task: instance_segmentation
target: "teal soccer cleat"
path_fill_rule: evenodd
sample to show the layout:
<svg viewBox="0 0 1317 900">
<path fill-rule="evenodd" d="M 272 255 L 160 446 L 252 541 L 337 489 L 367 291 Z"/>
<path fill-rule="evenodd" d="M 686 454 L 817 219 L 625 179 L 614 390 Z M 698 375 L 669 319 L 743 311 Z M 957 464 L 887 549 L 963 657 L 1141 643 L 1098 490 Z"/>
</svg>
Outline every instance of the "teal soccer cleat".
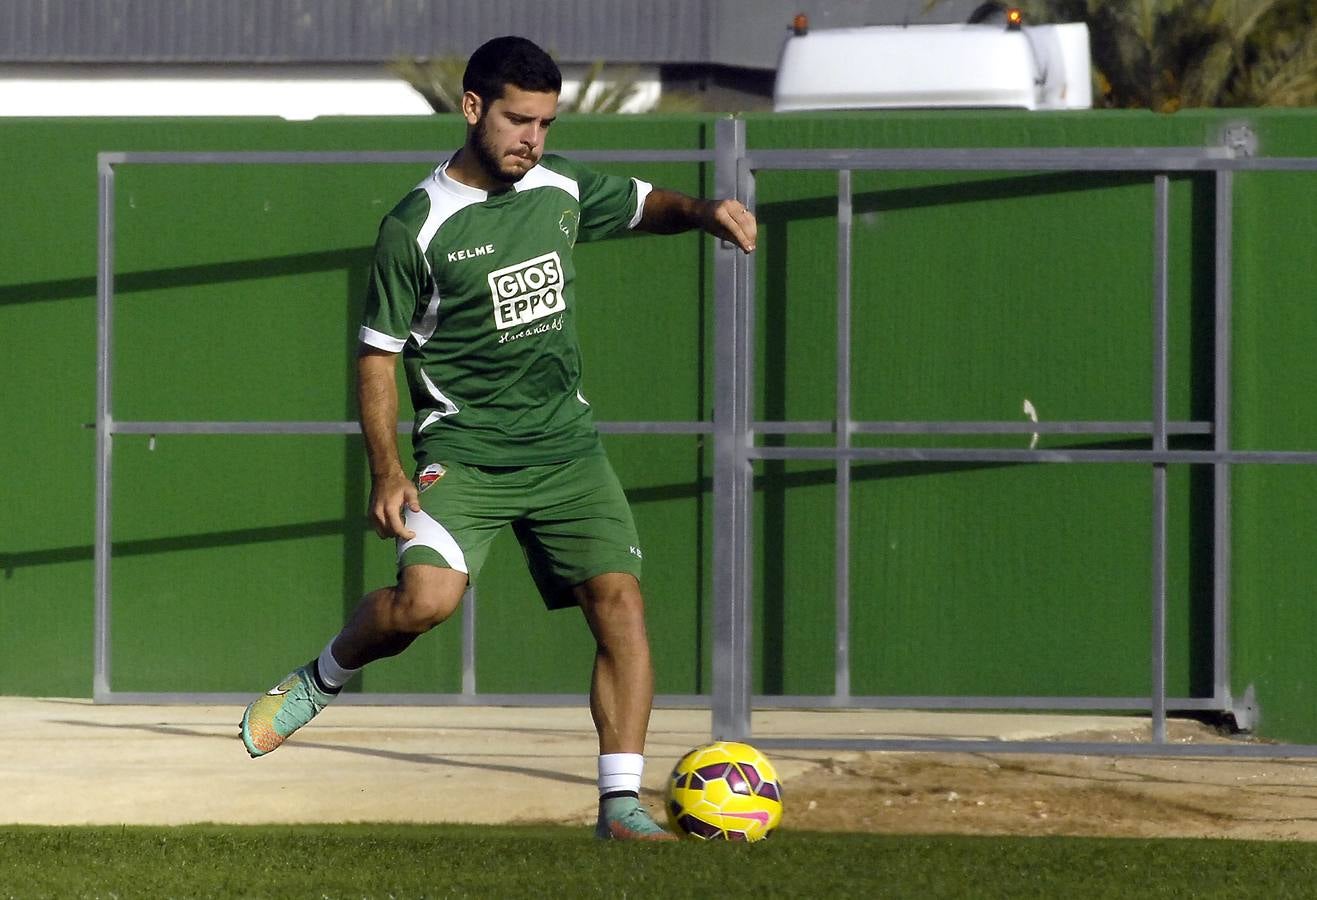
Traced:
<svg viewBox="0 0 1317 900">
<path fill-rule="evenodd" d="M 323 691 L 318 685 L 313 670 L 314 661 L 291 673 L 276 686 L 255 700 L 246 708 L 241 723 L 241 737 L 251 757 L 256 758 L 277 749 L 286 739 L 315 716 L 336 696 L 336 692 Z"/>
<path fill-rule="evenodd" d="M 674 841 L 678 838 L 658 825 L 636 798 L 627 796 L 604 799 L 600 800 L 600 808 L 594 836 L 602 840 L 652 841 Z"/>
</svg>

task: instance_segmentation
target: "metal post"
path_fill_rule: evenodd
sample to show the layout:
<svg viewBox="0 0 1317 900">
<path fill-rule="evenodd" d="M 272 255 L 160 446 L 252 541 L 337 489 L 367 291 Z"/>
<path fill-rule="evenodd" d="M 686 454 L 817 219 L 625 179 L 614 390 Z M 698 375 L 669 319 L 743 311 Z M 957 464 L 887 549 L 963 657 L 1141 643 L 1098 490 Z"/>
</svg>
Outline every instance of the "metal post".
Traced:
<svg viewBox="0 0 1317 900">
<path fill-rule="evenodd" d="M 1227 453 L 1231 445 L 1231 360 L 1233 237 L 1233 172 L 1221 169 L 1215 176 L 1215 204 L 1214 367 L 1213 450 Z M 1231 705 L 1231 660 L 1230 617 L 1232 548 L 1231 503 L 1231 466 L 1225 463 L 1213 463 L 1213 697 L 1225 708 Z"/>
<path fill-rule="evenodd" d="M 733 250 L 736 272 L 736 307 L 739 317 L 737 352 L 739 363 L 736 452 L 738 456 L 739 552 L 737 556 L 738 576 L 738 648 L 736 652 L 740 675 L 740 692 L 745 708 L 745 738 L 751 737 L 753 637 L 753 521 L 754 475 L 750 452 L 756 442 L 753 418 L 756 363 L 754 336 L 756 332 L 755 314 L 756 306 L 755 265 L 749 256 Z M 748 209 L 755 210 L 757 204 L 756 175 L 744 157 L 744 120 L 738 120 L 740 139 L 737 163 L 737 196 Z"/>
<path fill-rule="evenodd" d="M 836 446 L 849 449 L 851 443 L 852 414 L 851 403 L 851 316 L 853 212 L 852 173 L 848 168 L 838 171 L 837 284 L 836 415 Z M 835 695 L 839 702 L 849 701 L 851 695 L 849 650 L 850 640 L 850 508 L 851 460 L 843 455 L 836 461 L 835 559 Z"/>
<path fill-rule="evenodd" d="M 1168 291 L 1169 241 L 1169 176 L 1161 172 L 1155 176 L 1154 267 L 1152 441 L 1154 452 L 1167 450 Z M 1152 739 L 1154 743 L 1166 743 L 1166 621 L 1167 469 L 1165 463 L 1153 463 L 1152 583 L 1151 686 Z"/>
<path fill-rule="evenodd" d="M 714 738 L 735 739 L 750 737 L 751 727 L 749 495 L 752 488 L 750 464 L 746 455 L 750 441 L 749 366 L 749 264 L 737 248 L 726 242 L 719 242 L 714 252 L 715 281 L 714 536 L 713 553 L 714 587 L 712 683 L 712 731 Z M 725 118 L 715 124 L 715 195 L 722 197 L 734 196 L 749 202 L 748 178 L 738 167 L 746 149 L 744 120 Z"/>
<path fill-rule="evenodd" d="M 464 593 L 462 604 L 463 609 L 461 622 L 462 636 L 461 656 L 462 660 L 461 693 L 465 696 L 473 696 L 477 693 L 476 673 L 476 588 L 471 584 Z"/>
<path fill-rule="evenodd" d="M 112 426 L 111 375 L 114 228 L 114 172 L 111 164 L 103 160 L 99 167 L 99 209 L 97 289 L 97 353 L 96 480 L 94 545 L 94 573 L 95 617 L 93 660 L 93 697 L 98 700 L 110 693 L 110 588 L 109 584 Z"/>
</svg>

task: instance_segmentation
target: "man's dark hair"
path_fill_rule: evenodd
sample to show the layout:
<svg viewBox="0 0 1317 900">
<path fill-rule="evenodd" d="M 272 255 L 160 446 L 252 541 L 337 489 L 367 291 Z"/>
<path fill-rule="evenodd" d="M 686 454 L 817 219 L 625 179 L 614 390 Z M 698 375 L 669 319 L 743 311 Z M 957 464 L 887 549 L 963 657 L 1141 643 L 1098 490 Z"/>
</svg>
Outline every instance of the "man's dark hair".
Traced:
<svg viewBox="0 0 1317 900">
<path fill-rule="evenodd" d="M 475 93 L 488 105 L 503 96 L 505 86 L 510 85 L 525 91 L 561 93 L 561 78 L 559 67 L 544 50 L 530 40 L 515 36 L 504 36 L 489 40 L 471 54 L 463 78 L 463 90 Z"/>
</svg>

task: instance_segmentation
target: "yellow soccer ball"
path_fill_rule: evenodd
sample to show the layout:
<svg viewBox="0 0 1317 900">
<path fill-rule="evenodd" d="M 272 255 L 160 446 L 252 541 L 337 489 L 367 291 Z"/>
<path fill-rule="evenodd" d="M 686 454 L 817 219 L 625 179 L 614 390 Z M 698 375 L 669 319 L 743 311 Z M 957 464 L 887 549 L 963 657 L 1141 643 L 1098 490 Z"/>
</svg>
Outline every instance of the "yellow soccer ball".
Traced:
<svg viewBox="0 0 1317 900">
<path fill-rule="evenodd" d="M 782 820 L 782 786 L 773 766 L 761 752 L 746 743 L 719 741 L 690 750 L 681 758 L 669 776 L 667 806 L 669 824 L 673 831 L 683 836 L 704 840 L 758 841 L 769 836 Z"/>
</svg>

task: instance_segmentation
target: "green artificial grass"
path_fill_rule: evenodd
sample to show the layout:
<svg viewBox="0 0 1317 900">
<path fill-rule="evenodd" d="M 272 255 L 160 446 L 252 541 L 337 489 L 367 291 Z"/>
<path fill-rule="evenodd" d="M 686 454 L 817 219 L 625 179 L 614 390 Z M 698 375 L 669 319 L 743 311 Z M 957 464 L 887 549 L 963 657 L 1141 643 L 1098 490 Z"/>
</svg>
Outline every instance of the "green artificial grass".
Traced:
<svg viewBox="0 0 1317 900">
<path fill-rule="evenodd" d="M 1263 897 L 1270 898 L 1315 896 L 1317 844 L 1207 840 L 1163 840 L 902 836 L 788 832 L 758 844 L 605 844 L 594 841 L 587 828 L 370 825 L 322 826 L 52 827 L 0 827 L 0 898 L 309 898 L 553 897 L 558 898 L 908 897 L 913 898 Z"/>
</svg>

